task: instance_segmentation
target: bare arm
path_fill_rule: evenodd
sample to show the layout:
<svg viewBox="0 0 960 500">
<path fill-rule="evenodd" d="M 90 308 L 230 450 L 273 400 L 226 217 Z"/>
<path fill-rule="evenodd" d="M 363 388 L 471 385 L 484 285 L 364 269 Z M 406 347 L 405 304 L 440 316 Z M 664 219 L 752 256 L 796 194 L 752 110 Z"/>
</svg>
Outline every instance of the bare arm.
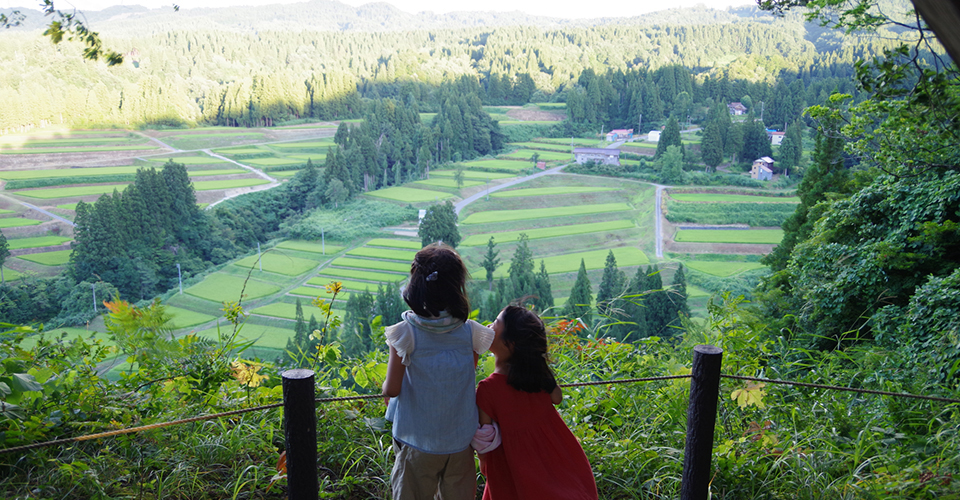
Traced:
<svg viewBox="0 0 960 500">
<path fill-rule="evenodd" d="M 554 405 L 559 405 L 562 401 L 563 396 L 562 395 L 562 390 L 559 385 L 554 388 L 551 394 L 551 400 Z"/>
<path fill-rule="evenodd" d="M 386 378 L 383 384 L 383 394 L 388 397 L 395 397 L 399 395 L 401 390 L 403 378 L 405 374 L 405 365 L 403 365 L 402 360 L 397 353 L 394 347 L 390 346 L 390 351 Z"/>
</svg>

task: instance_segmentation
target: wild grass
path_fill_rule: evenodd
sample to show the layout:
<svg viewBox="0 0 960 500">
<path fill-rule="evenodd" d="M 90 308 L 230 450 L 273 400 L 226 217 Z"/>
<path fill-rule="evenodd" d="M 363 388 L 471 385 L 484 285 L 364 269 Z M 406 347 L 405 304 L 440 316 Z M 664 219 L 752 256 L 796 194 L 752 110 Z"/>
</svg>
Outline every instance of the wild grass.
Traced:
<svg viewBox="0 0 960 500">
<path fill-rule="evenodd" d="M 783 232 L 781 229 L 719 230 L 679 229 L 674 237 L 674 241 L 681 242 L 714 243 L 765 244 L 779 244 L 783 237 Z"/>
<path fill-rule="evenodd" d="M 581 205 L 561 207 L 509 210 L 478 212 L 472 214 L 460 222 L 463 224 L 475 224 L 513 221 L 529 219 L 547 218 L 610 212 L 627 211 L 633 209 L 626 203 L 606 203 L 604 204 Z"/>
<path fill-rule="evenodd" d="M 33 254 L 21 255 L 17 257 L 17 258 L 45 266 L 60 266 L 68 263 L 71 250 L 60 250 L 54 251 Z"/>
<path fill-rule="evenodd" d="M 365 193 L 367 195 L 375 197 L 410 203 L 419 203 L 443 200 L 453 197 L 454 194 L 437 191 L 397 186 L 387 188 Z"/>
</svg>

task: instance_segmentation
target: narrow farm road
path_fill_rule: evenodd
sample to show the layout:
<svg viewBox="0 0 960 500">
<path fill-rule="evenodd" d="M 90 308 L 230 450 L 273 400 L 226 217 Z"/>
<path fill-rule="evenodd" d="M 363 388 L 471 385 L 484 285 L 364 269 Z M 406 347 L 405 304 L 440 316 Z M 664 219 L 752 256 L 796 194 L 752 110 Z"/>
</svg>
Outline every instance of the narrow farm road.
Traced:
<svg viewBox="0 0 960 500">
<path fill-rule="evenodd" d="M 169 145 L 163 142 L 156 138 L 147 135 L 141 132 L 137 131 L 133 131 L 134 133 L 139 135 L 150 140 L 151 141 L 156 143 L 165 148 L 172 150 L 172 152 L 182 152 L 182 150 Z M 171 152 L 160 153 L 163 154 L 168 154 Z"/>
<path fill-rule="evenodd" d="M 655 252 L 658 259 L 663 259 L 663 235 L 662 220 L 663 216 L 662 209 L 662 200 L 663 190 L 672 186 L 653 184 L 652 185 L 656 187 L 655 202 Z"/>
<path fill-rule="evenodd" d="M 455 204 L 455 212 L 459 215 L 460 211 L 468 205 L 484 197 L 490 193 L 528 181 L 542 176 L 555 174 L 560 172 L 567 164 L 563 165 L 539 172 L 525 177 L 517 178 L 495 186 L 487 188 L 480 192 L 466 198 Z"/>
<path fill-rule="evenodd" d="M 281 184 L 278 180 L 268 175 L 262 171 L 253 167 L 248 166 L 223 156 L 214 153 L 209 149 L 200 150 L 211 156 L 234 164 L 252 172 L 264 179 L 270 181 L 269 184 L 234 190 L 234 192 L 226 195 L 219 200 L 210 204 L 206 207 L 207 210 L 224 201 L 238 196 L 244 194 L 274 188 Z"/>
<path fill-rule="evenodd" d="M 14 203 L 22 205 L 30 209 L 35 210 L 57 221 L 65 223 L 74 228 L 75 224 L 69 220 L 61 216 L 52 213 L 46 210 L 26 202 L 8 196 L 0 195 L 1 197 Z"/>
</svg>

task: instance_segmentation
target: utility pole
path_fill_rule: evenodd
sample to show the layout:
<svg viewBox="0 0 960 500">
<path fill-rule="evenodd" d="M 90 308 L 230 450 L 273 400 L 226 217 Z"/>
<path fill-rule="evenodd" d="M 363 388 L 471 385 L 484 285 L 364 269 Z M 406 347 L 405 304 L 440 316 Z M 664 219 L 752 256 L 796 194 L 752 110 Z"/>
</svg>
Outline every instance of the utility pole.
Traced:
<svg viewBox="0 0 960 500">
<path fill-rule="evenodd" d="M 259 241 L 257 242 L 258 252 L 258 259 L 259 269 L 262 273 L 262 258 Z"/>
<path fill-rule="evenodd" d="M 324 232 L 323 228 L 321 228 L 322 246 L 322 254 L 325 255 L 325 245 Z"/>
<path fill-rule="evenodd" d="M 182 296 L 183 291 L 182 290 L 182 283 L 181 268 L 180 263 L 176 263 L 176 266 L 178 270 L 178 274 L 179 292 Z"/>
<path fill-rule="evenodd" d="M 91 284 L 93 296 L 93 305 L 95 313 L 98 312 L 97 306 L 97 302 L 95 293 L 95 283 Z"/>
<path fill-rule="evenodd" d="M 638 124 L 637 135 L 639 135 L 642 131 L 642 113 L 639 114 Z"/>
<path fill-rule="evenodd" d="M 761 103 L 761 115 L 760 117 L 762 124 L 763 122 L 764 104 L 762 100 Z"/>
</svg>

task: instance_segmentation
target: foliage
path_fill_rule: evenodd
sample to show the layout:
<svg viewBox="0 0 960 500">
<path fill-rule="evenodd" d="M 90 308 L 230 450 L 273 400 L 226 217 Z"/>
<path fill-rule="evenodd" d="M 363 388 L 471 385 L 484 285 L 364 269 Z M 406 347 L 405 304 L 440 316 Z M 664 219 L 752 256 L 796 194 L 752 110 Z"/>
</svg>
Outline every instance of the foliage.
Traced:
<svg viewBox="0 0 960 500">
<path fill-rule="evenodd" d="M 589 325 L 591 321 L 593 302 L 593 298 L 590 281 L 586 271 L 585 263 L 582 258 L 580 264 L 576 280 L 564 308 L 563 313 L 566 317 L 575 318 Z"/>
<path fill-rule="evenodd" d="M 294 239 L 318 240 L 323 236 L 328 239 L 336 241 L 349 241 L 361 237 L 378 235 L 382 227 L 396 225 L 416 218 L 416 211 L 411 207 L 401 207 L 391 203 L 366 200 L 354 200 L 339 209 L 334 210 L 314 209 L 299 219 L 292 219 L 281 224 L 281 229 Z"/>
<path fill-rule="evenodd" d="M 459 245 L 461 238 L 457 224 L 458 217 L 453 204 L 449 201 L 442 204 L 434 205 L 428 208 L 425 215 L 421 220 L 418 230 L 422 245 L 425 246 L 440 241 L 454 248 Z"/>
<path fill-rule="evenodd" d="M 486 279 L 488 283 L 488 287 L 491 291 L 493 286 L 494 273 L 501 263 L 498 256 L 500 251 L 495 249 L 495 240 L 493 236 L 491 236 L 487 244 L 487 250 L 484 255 L 484 259 L 481 265 L 486 271 Z"/>
<path fill-rule="evenodd" d="M 745 224 L 753 227 L 774 226 L 781 226 L 786 219 L 796 211 L 796 206 L 792 204 L 768 203 L 688 203 L 668 201 L 665 213 L 665 219 L 675 223 L 690 223 L 714 225 L 733 224 Z"/>
</svg>

